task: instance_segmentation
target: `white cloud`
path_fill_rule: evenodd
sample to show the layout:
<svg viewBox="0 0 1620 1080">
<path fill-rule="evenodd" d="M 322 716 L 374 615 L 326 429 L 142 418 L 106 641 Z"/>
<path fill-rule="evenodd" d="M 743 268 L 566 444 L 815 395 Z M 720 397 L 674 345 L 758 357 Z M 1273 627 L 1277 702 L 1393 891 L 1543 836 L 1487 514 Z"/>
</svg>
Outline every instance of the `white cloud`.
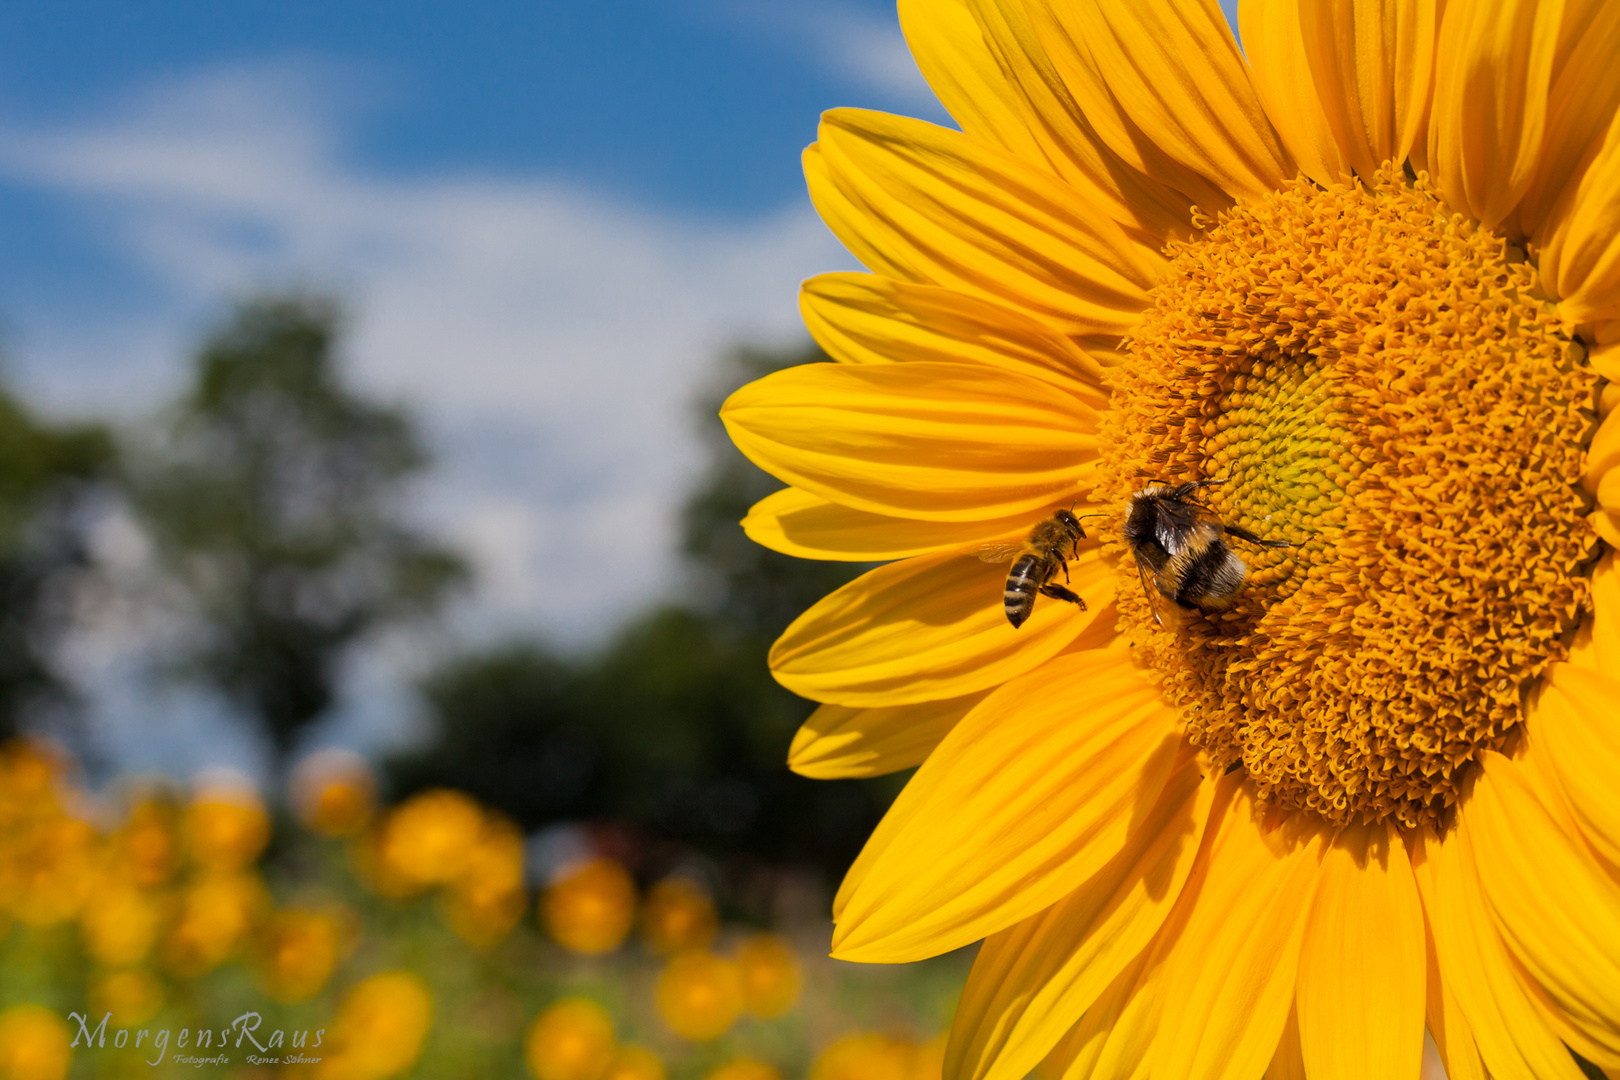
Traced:
<svg viewBox="0 0 1620 1080">
<path fill-rule="evenodd" d="M 169 303 L 141 315 L 98 322 L 94 311 L 57 324 L 24 326 L 26 350 L 12 358 L 31 387 L 65 406 L 149 407 L 174 388 L 207 312 L 218 313 L 220 297 L 291 284 L 334 290 L 351 298 L 354 318 L 348 345 L 356 378 L 371 391 L 413 404 L 441 453 L 441 466 L 423 488 L 423 513 L 476 555 L 486 572 L 469 618 L 482 625 L 527 625 L 575 640 L 604 632 L 627 612 L 670 590 L 673 511 L 696 465 L 690 396 L 717 352 L 739 341 L 799 341 L 795 286 L 809 274 L 851 263 L 806 205 L 746 224 L 690 220 L 616 203 L 541 176 L 523 179 L 446 175 L 409 179 L 379 176 L 344 161 L 345 128 L 326 103 L 354 90 L 331 71 L 296 65 L 207 73 L 152 91 L 118 114 L 67 128 L 0 131 L 0 179 L 75 195 L 112 226 L 109 238 L 136 269 L 160 283 Z"/>
</svg>

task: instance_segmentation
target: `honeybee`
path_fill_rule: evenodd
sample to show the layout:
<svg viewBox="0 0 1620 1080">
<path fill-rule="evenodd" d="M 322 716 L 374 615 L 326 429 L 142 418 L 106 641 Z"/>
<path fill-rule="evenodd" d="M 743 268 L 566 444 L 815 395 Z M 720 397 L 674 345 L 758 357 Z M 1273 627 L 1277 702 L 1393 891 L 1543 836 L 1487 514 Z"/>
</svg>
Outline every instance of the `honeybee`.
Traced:
<svg viewBox="0 0 1620 1080">
<path fill-rule="evenodd" d="M 1083 599 L 1071 590 L 1051 582 L 1060 569 L 1068 581 L 1067 561 L 1076 555 L 1079 541 L 1087 537 L 1077 517 L 1070 509 L 1060 509 L 1053 516 L 1036 523 L 1023 542 L 989 546 L 978 554 L 983 561 L 995 563 L 1013 560 L 1006 581 L 1004 596 L 1005 615 L 1014 628 L 1020 627 L 1032 613 L 1036 593 L 1075 604 L 1082 610 L 1087 609 Z"/>
<path fill-rule="evenodd" d="M 1225 480 L 1199 480 L 1174 485 L 1154 484 L 1134 493 L 1121 533 L 1134 555 L 1143 587 L 1153 608 L 1154 620 L 1161 625 L 1160 597 L 1171 600 L 1182 608 L 1207 612 L 1228 609 L 1247 578 L 1248 566 L 1227 546 L 1226 535 L 1263 547 L 1279 548 L 1291 546 L 1285 541 L 1264 539 L 1244 529 L 1221 522 L 1210 509 L 1194 497 L 1200 489 L 1221 483 Z"/>
</svg>

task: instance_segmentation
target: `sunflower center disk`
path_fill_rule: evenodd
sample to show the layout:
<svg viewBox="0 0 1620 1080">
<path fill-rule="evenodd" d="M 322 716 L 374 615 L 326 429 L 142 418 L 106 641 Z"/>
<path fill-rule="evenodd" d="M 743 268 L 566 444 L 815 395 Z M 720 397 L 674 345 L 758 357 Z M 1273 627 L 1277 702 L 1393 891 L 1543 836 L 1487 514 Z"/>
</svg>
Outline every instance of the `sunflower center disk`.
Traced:
<svg viewBox="0 0 1620 1080">
<path fill-rule="evenodd" d="M 1228 212 L 1198 239 L 1171 247 L 1172 268 L 1116 376 L 1101 498 L 1120 506 L 1148 479 L 1226 478 L 1203 495 L 1220 520 L 1294 546 L 1269 550 L 1227 538 L 1251 573 L 1234 606 L 1221 612 L 1182 612 L 1157 627 L 1129 553 L 1120 548 L 1122 624 L 1181 708 L 1191 737 L 1221 768 L 1241 762 L 1268 803 L 1340 824 L 1393 818 L 1403 824 L 1440 823 L 1481 750 L 1501 745 L 1519 719 L 1522 690 L 1548 665 L 1560 659 L 1589 599 L 1587 572 L 1596 547 L 1577 482 L 1593 422 L 1595 377 L 1541 295 L 1533 263 L 1388 165 L 1368 186 L 1297 184 Z"/>
</svg>

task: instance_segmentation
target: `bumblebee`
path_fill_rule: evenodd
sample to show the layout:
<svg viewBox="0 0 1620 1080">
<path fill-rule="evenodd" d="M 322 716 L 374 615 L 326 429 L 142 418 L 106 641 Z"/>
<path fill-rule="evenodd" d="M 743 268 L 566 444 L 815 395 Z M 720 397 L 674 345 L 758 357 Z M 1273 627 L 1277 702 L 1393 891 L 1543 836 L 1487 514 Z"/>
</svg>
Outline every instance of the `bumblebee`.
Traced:
<svg viewBox="0 0 1620 1080">
<path fill-rule="evenodd" d="M 1248 568 L 1226 543 L 1227 535 L 1263 547 L 1278 548 L 1291 546 L 1284 540 L 1267 540 L 1234 525 L 1225 524 L 1195 496 L 1202 488 L 1219 484 L 1225 480 L 1199 480 L 1174 485 L 1154 484 L 1134 493 L 1121 534 L 1134 555 L 1143 587 L 1153 608 L 1155 621 L 1162 625 L 1160 598 L 1168 599 L 1184 609 L 1212 612 L 1229 608 L 1246 580 Z"/>
<path fill-rule="evenodd" d="M 1068 581 L 1067 561 L 1076 555 L 1079 541 L 1087 537 L 1077 517 L 1070 509 L 1063 509 L 1035 525 L 1022 543 L 991 546 L 980 552 L 979 556 L 983 561 L 995 563 L 1013 559 L 1004 590 L 1004 608 L 1007 619 L 1015 629 L 1020 627 L 1032 613 L 1036 593 L 1078 605 L 1082 611 L 1087 609 L 1083 599 L 1071 590 L 1051 582 L 1060 569 Z"/>
</svg>

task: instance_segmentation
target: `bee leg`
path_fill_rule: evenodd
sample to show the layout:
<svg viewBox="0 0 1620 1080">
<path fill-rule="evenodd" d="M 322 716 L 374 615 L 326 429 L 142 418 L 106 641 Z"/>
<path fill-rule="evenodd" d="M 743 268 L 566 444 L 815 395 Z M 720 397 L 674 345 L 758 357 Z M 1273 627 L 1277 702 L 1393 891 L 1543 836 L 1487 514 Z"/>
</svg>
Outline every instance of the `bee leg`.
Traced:
<svg viewBox="0 0 1620 1080">
<path fill-rule="evenodd" d="M 1202 499 L 1195 498 L 1196 493 L 1206 487 L 1222 485 L 1228 481 L 1230 477 L 1221 477 L 1217 478 L 1185 482 L 1174 489 L 1171 493 L 1173 497 L 1186 499 L 1197 502 L 1201 505 L 1205 505 Z"/>
<path fill-rule="evenodd" d="M 1226 534 L 1257 545 L 1274 548 L 1283 548 L 1292 546 L 1289 542 L 1281 540 L 1266 540 L 1247 530 L 1236 526 L 1224 525 L 1223 527 Z"/>
<path fill-rule="evenodd" d="M 1064 587 L 1049 583 L 1041 586 L 1039 591 L 1042 595 L 1076 604 L 1082 611 L 1087 610 L 1084 600 L 1075 593 Z"/>
</svg>

